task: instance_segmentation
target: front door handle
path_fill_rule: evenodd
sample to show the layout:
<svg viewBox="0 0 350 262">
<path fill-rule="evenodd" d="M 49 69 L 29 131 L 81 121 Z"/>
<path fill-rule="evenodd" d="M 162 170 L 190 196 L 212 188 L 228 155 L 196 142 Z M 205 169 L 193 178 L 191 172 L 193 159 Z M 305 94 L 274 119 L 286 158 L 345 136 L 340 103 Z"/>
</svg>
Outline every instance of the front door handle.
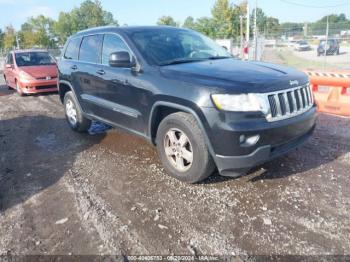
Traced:
<svg viewBox="0 0 350 262">
<path fill-rule="evenodd" d="M 102 68 L 100 71 L 99 69 L 96 73 L 100 75 L 104 75 L 105 73 L 105 72 Z"/>
<path fill-rule="evenodd" d="M 74 66 L 71 66 L 72 71 L 73 70 L 77 70 L 78 67 L 76 65 L 72 65 Z"/>
</svg>

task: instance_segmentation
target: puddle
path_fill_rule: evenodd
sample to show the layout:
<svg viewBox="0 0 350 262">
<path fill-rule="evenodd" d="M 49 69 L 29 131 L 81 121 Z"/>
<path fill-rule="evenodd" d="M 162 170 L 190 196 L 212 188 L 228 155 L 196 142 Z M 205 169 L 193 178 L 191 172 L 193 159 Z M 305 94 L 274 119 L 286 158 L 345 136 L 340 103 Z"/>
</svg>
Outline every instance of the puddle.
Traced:
<svg viewBox="0 0 350 262">
<path fill-rule="evenodd" d="M 42 148 L 51 151 L 56 148 L 56 138 L 55 134 L 51 133 L 40 136 L 39 136 L 35 139 L 35 143 L 41 147 Z"/>
<path fill-rule="evenodd" d="M 98 122 L 94 121 L 93 121 L 89 130 L 88 131 L 89 134 L 92 135 L 104 134 L 105 133 L 109 130 L 113 128 L 112 127 L 103 123 Z"/>
</svg>

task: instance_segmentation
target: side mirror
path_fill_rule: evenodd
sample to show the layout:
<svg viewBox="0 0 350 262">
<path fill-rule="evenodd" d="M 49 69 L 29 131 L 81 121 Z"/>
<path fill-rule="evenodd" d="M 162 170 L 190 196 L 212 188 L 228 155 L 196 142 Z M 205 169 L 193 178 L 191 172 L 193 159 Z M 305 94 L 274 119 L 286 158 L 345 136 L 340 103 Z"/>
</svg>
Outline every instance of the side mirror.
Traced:
<svg viewBox="0 0 350 262">
<path fill-rule="evenodd" d="M 5 67 L 5 68 L 10 69 L 14 68 L 12 67 L 14 66 L 10 64 L 6 64 Z"/>
<path fill-rule="evenodd" d="M 131 68 L 136 65 L 135 64 L 135 63 L 131 61 L 131 58 L 129 53 L 125 51 L 118 51 L 120 52 L 115 52 L 111 54 L 110 53 L 109 61 L 109 65 L 112 67 Z"/>
</svg>

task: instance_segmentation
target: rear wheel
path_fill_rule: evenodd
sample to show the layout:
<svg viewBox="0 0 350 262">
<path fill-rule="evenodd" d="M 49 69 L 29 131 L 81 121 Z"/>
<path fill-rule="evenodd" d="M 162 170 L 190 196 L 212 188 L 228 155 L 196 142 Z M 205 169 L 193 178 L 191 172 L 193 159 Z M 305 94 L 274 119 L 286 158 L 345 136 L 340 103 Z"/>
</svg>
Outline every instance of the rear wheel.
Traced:
<svg viewBox="0 0 350 262">
<path fill-rule="evenodd" d="M 215 165 L 209 152 L 203 133 L 194 117 L 188 113 L 178 112 L 180 113 L 171 114 L 162 121 L 158 129 L 156 143 L 157 141 L 157 150 L 165 169 L 170 175 L 179 180 L 188 183 L 196 183 L 205 179 L 211 175 L 215 169 Z"/>
<path fill-rule="evenodd" d="M 91 125 L 91 120 L 90 120 L 85 117 L 84 116 L 82 111 L 75 97 L 72 92 L 73 91 L 70 91 L 65 94 L 64 100 L 64 104 L 66 119 L 71 129 L 77 132 L 87 132 Z"/>
<path fill-rule="evenodd" d="M 9 90 L 13 89 L 10 87 L 5 75 L 2 77 L 4 77 L 5 85 L 7 86 L 8 90 Z"/>
</svg>

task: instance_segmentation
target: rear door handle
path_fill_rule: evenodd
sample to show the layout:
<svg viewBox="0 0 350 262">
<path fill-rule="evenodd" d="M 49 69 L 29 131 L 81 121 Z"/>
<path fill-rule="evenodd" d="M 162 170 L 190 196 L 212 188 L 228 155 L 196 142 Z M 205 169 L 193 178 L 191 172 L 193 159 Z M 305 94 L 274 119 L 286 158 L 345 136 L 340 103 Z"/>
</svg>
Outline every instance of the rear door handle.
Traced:
<svg viewBox="0 0 350 262">
<path fill-rule="evenodd" d="M 99 69 L 96 73 L 100 75 L 104 75 L 105 73 L 105 72 L 102 68 L 100 71 Z"/>
<path fill-rule="evenodd" d="M 73 70 L 77 70 L 78 67 L 76 65 L 72 65 L 74 66 L 71 66 L 72 71 Z"/>
</svg>

